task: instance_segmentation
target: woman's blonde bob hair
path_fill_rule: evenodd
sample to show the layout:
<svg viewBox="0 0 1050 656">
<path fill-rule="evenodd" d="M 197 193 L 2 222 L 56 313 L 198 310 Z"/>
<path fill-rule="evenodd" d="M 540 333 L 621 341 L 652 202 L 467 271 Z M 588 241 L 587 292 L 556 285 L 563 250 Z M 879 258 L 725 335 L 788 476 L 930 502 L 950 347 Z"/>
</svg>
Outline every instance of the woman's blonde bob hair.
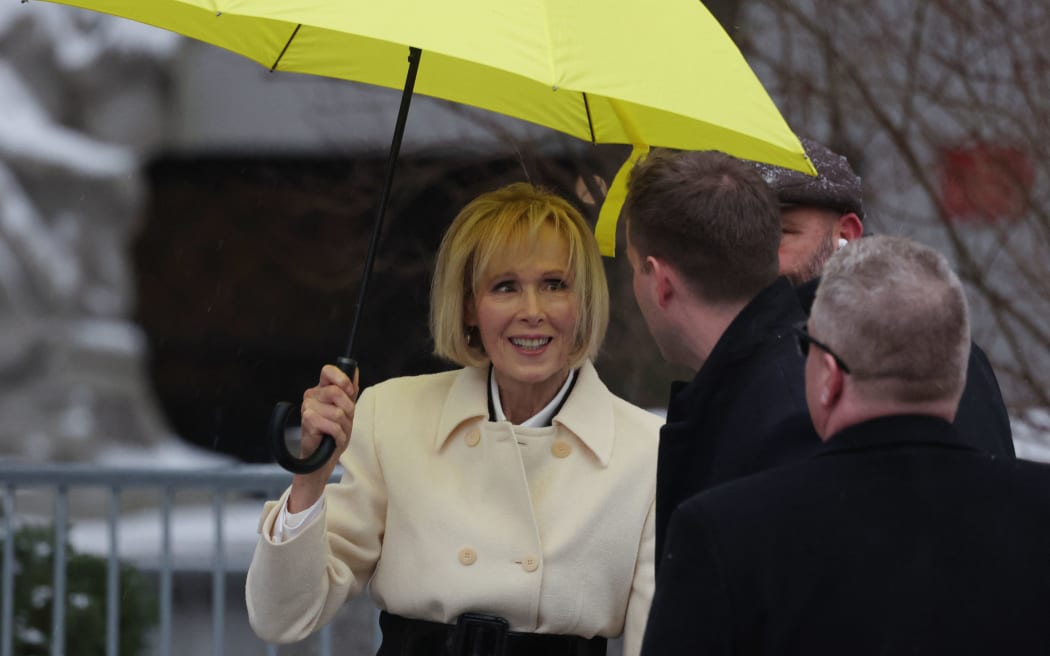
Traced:
<svg viewBox="0 0 1050 656">
<path fill-rule="evenodd" d="M 543 225 L 551 225 L 565 238 L 568 246 L 568 281 L 577 303 L 577 318 L 569 365 L 578 368 L 586 359 L 595 357 L 604 339 L 609 317 L 609 296 L 607 283 L 597 243 L 588 224 L 571 204 L 551 192 L 527 183 L 514 183 L 477 197 L 461 210 L 444 235 L 438 252 L 430 299 L 430 329 L 435 342 L 435 354 L 463 366 L 485 366 L 489 361 L 476 335 L 469 344 L 465 310 L 475 297 L 490 262 L 496 254 L 511 251 L 527 253 Z"/>
</svg>

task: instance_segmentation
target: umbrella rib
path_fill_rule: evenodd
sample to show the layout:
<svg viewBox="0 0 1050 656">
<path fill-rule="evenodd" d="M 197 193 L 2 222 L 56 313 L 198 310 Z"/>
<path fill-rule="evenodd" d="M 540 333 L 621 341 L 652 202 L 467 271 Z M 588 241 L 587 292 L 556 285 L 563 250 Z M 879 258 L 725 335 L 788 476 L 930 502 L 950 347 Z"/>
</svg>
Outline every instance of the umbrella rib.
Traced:
<svg viewBox="0 0 1050 656">
<path fill-rule="evenodd" d="M 293 31 L 289 38 L 271 67 L 269 72 L 273 72 L 277 67 L 303 24 L 298 24 Z"/>
<path fill-rule="evenodd" d="M 592 117 L 589 105 L 588 97 L 586 92 L 582 92 L 582 96 L 585 108 L 587 118 L 588 126 L 590 132 L 592 144 L 596 144 L 596 141 L 593 124 Z"/>
</svg>

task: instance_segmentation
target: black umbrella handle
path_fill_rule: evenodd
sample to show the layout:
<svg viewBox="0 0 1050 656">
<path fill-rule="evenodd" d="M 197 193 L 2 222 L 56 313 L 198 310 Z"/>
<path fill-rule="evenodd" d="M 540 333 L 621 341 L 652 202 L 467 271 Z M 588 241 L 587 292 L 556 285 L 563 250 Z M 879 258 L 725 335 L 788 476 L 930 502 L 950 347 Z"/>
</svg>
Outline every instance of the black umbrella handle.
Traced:
<svg viewBox="0 0 1050 656">
<path fill-rule="evenodd" d="M 271 452 L 277 463 L 285 469 L 295 474 L 308 474 L 316 471 L 324 466 L 332 456 L 336 447 L 334 438 L 327 434 L 322 436 L 322 440 L 315 452 L 304 458 L 299 458 L 292 455 L 288 449 L 285 437 L 288 418 L 294 408 L 293 404 L 284 401 L 277 403 L 271 415 L 269 430 Z M 346 356 L 339 356 L 335 365 L 353 380 L 357 367 L 356 361 Z"/>
</svg>

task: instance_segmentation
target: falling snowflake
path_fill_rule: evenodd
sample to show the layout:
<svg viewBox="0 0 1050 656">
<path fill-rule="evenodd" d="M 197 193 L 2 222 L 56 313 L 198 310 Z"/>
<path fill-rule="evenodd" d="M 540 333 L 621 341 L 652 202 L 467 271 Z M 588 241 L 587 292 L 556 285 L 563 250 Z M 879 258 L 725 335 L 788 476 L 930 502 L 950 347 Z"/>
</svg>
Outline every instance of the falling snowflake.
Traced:
<svg viewBox="0 0 1050 656">
<path fill-rule="evenodd" d="M 43 608 L 53 597 L 53 592 L 50 586 L 36 586 L 31 592 L 31 604 L 36 608 Z"/>
</svg>

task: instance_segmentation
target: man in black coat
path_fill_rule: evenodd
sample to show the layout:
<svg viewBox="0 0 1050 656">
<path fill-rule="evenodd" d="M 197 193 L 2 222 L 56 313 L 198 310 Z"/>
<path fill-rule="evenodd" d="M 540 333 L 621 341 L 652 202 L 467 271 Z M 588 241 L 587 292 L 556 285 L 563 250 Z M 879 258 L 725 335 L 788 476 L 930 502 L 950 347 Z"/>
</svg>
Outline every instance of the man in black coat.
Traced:
<svg viewBox="0 0 1050 656">
<path fill-rule="evenodd" d="M 642 652 L 644 656 L 675 654 L 729 655 L 1008 654 L 1018 656 L 1050 653 L 1050 465 L 992 456 L 966 444 L 951 423 L 963 389 L 970 342 L 965 294 L 958 279 L 940 254 L 903 238 L 868 237 L 834 255 L 825 269 L 807 328 L 799 330 L 799 346 L 806 351 L 806 396 L 814 424 L 825 444 L 807 461 L 731 482 L 681 503 L 672 519 Z"/>
<path fill-rule="evenodd" d="M 770 188 L 750 165 L 719 152 L 655 153 L 632 169 L 625 206 L 627 225 L 627 254 L 634 273 L 634 293 L 646 323 L 665 359 L 698 372 L 692 382 L 674 384 L 659 447 L 656 510 L 656 553 L 659 560 L 670 515 L 680 501 L 713 485 L 805 457 L 820 445 L 805 408 L 802 358 L 794 344 L 792 327 L 806 318 L 790 283 L 778 275 L 777 251 L 781 232 L 778 203 Z"/>
<path fill-rule="evenodd" d="M 847 159 L 814 140 L 802 137 L 801 141 L 819 176 L 814 177 L 784 168 L 758 163 L 754 164 L 777 194 L 781 205 L 783 236 L 780 246 L 780 272 L 795 284 L 804 311 L 808 314 L 823 266 L 832 254 L 862 236 L 864 215 L 861 179 L 853 170 Z M 975 344 L 971 344 L 966 386 L 955 422 L 956 427 L 968 443 L 989 453 L 1006 457 L 1015 455 L 1009 418 L 995 374 L 985 353 Z"/>
</svg>

